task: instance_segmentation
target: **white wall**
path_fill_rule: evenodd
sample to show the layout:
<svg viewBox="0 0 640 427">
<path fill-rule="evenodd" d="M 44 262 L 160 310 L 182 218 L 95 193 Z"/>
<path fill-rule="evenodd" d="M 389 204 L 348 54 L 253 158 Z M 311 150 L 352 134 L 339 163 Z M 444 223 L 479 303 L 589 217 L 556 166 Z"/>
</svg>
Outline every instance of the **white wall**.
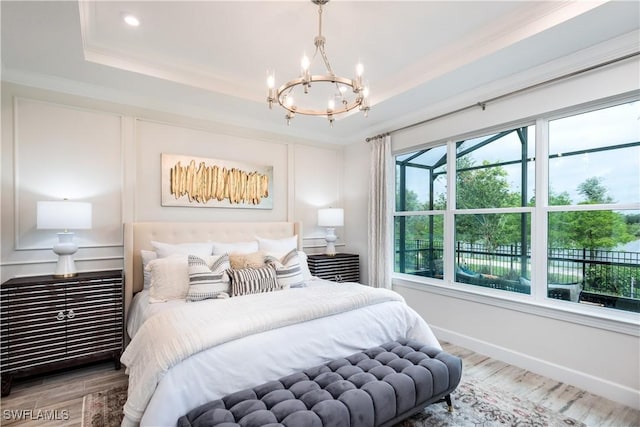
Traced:
<svg viewBox="0 0 640 427">
<path fill-rule="evenodd" d="M 56 255 L 50 249 L 56 240 L 54 230 L 36 230 L 36 201 L 62 199 L 89 201 L 93 204 L 93 229 L 78 230 L 76 235 L 80 248 L 75 256 L 77 270 L 122 269 L 122 223 L 133 221 L 303 221 L 303 243 L 311 253 L 323 242 L 323 231 L 315 225 L 317 207 L 342 207 L 343 148 L 339 146 L 318 146 L 305 141 L 298 141 L 210 122 L 22 86 L 2 83 L 2 116 L 1 259 L 1 281 L 18 276 L 50 274 L 55 270 Z M 161 207 L 161 152 L 273 166 L 273 209 L 260 209 L 173 207 Z"/>
<path fill-rule="evenodd" d="M 438 337 L 482 353 L 583 388 L 595 393 L 640 409 L 640 341 L 637 327 L 630 325 L 615 330 L 598 325 L 598 320 L 574 316 L 538 315 L 535 311 L 489 303 L 484 299 L 448 292 L 443 292 L 425 285 L 407 285 L 396 279 L 393 286 L 433 327 Z M 582 75 L 578 77 L 517 95 L 488 105 L 485 111 L 479 108 L 470 110 L 400 132 L 392 133 L 392 148 L 395 153 L 416 149 L 425 144 L 531 118 L 537 115 L 622 96 L 639 90 L 640 61 L 631 60 Z M 355 142 L 345 150 L 345 163 L 351 169 L 359 172 L 349 182 L 349 191 L 345 191 L 345 205 L 350 213 L 363 220 L 352 222 L 349 228 L 350 244 L 362 251 L 366 243 L 366 205 L 358 196 L 368 189 L 369 152 L 364 142 Z M 362 257 L 361 270 L 366 271 L 367 258 Z M 464 105 L 472 104 L 474 100 L 468 100 Z"/>
<path fill-rule="evenodd" d="M 343 207 L 342 197 L 343 177 L 343 152 L 342 148 L 338 151 L 331 151 L 321 147 L 301 146 L 296 146 L 292 158 L 292 162 L 295 166 L 292 184 L 295 188 L 296 199 L 294 209 L 294 216 L 305 224 L 305 236 L 303 243 L 306 253 L 323 253 L 326 246 L 324 238 L 326 232 L 324 228 L 317 226 L 317 209 L 330 207 L 337 208 Z M 338 238 L 335 243 L 338 251 L 342 251 L 345 240 L 343 233 L 345 228 L 337 226 L 336 231 Z"/>
<path fill-rule="evenodd" d="M 368 209 L 370 166 L 370 147 L 368 143 L 361 141 L 350 145 L 345 148 L 344 176 L 347 177 L 344 182 L 345 223 L 349 225 L 345 228 L 346 240 L 348 244 L 344 252 L 359 254 L 360 262 L 360 279 L 362 283 L 369 284 L 368 271 L 368 240 L 367 227 Z"/>
</svg>

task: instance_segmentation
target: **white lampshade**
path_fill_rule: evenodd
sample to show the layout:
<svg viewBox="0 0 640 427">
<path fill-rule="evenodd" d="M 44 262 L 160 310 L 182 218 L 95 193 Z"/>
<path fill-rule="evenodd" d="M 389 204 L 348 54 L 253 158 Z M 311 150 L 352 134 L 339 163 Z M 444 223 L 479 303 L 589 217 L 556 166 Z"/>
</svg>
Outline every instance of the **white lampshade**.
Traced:
<svg viewBox="0 0 640 427">
<path fill-rule="evenodd" d="M 37 229 L 52 229 L 65 230 L 57 233 L 58 241 L 52 248 L 53 252 L 58 255 L 56 270 L 54 274 L 55 277 L 72 277 L 77 275 L 73 256 L 78 249 L 77 244 L 73 241 L 74 233 L 67 230 L 72 229 L 90 229 L 92 225 L 92 207 L 91 203 L 83 202 L 72 202 L 66 201 L 41 201 L 37 202 Z"/>
<path fill-rule="evenodd" d="M 344 225 L 344 210 L 340 208 L 327 208 L 323 209 L 318 209 L 318 225 L 326 227 L 335 227 Z"/>
<path fill-rule="evenodd" d="M 92 226 L 92 207 L 91 203 L 85 202 L 55 201 L 37 201 L 37 229 L 59 229 L 63 230 L 72 229 L 90 229 Z"/>
</svg>

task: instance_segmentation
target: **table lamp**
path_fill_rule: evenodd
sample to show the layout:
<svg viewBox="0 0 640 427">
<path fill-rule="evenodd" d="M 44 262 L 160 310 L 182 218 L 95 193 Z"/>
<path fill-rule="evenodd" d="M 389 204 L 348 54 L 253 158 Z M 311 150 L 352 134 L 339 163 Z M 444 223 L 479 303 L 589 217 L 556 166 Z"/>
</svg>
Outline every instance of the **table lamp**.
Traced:
<svg viewBox="0 0 640 427">
<path fill-rule="evenodd" d="M 75 233 L 68 231 L 70 229 L 90 229 L 92 225 L 92 207 L 91 203 L 85 202 L 73 202 L 65 200 L 63 201 L 37 201 L 37 229 L 50 229 L 65 230 L 57 233 L 58 241 L 52 248 L 54 252 L 58 255 L 56 270 L 54 274 L 55 277 L 73 277 L 77 275 L 73 257 L 78 248 L 77 244 L 73 241 Z"/>
</svg>

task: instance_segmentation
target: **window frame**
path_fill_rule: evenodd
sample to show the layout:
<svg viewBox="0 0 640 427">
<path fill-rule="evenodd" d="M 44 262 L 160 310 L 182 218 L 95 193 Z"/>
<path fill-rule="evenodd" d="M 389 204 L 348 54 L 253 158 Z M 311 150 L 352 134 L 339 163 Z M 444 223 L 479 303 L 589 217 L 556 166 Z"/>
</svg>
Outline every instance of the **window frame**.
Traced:
<svg viewBox="0 0 640 427">
<path fill-rule="evenodd" d="M 447 171 L 456 171 L 456 141 L 480 137 L 519 127 L 535 125 L 535 178 L 536 204 L 532 207 L 491 208 L 483 209 L 459 209 L 453 206 L 456 200 L 456 173 L 447 172 L 447 206 L 445 210 L 398 212 L 394 202 L 392 216 L 393 222 L 399 216 L 422 215 L 444 212 L 444 276 L 442 280 L 391 271 L 393 285 L 425 291 L 461 299 L 601 328 L 640 337 L 640 315 L 633 312 L 597 307 L 547 297 L 547 273 L 548 269 L 547 250 L 548 216 L 550 212 L 560 212 L 590 210 L 640 210 L 640 203 L 620 203 L 596 205 L 583 205 L 553 206 L 548 204 L 549 166 L 549 121 L 565 118 L 640 100 L 640 96 L 632 94 L 584 104 L 545 114 L 540 114 L 535 118 L 495 126 L 392 152 L 394 164 L 397 156 L 445 144 L 447 148 Z M 479 213 L 524 213 L 531 215 L 531 294 L 523 294 L 464 284 L 455 282 L 455 215 Z"/>
</svg>

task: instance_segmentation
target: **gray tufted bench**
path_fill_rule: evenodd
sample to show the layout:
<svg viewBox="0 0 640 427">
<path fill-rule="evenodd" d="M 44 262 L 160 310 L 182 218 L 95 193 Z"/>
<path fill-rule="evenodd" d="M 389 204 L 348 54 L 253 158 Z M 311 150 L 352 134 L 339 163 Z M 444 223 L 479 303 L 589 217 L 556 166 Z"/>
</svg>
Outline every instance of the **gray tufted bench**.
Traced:
<svg viewBox="0 0 640 427">
<path fill-rule="evenodd" d="M 462 359 L 437 349 L 409 339 L 391 342 L 297 373 L 248 389 L 237 392 L 195 408 L 178 420 L 178 427 L 229 427 L 233 426 L 252 427 L 256 426 L 315 427 L 365 427 L 390 426 L 418 412 L 428 405 L 437 401 L 446 400 L 451 410 L 450 393 L 459 385 L 462 372 Z"/>
</svg>

